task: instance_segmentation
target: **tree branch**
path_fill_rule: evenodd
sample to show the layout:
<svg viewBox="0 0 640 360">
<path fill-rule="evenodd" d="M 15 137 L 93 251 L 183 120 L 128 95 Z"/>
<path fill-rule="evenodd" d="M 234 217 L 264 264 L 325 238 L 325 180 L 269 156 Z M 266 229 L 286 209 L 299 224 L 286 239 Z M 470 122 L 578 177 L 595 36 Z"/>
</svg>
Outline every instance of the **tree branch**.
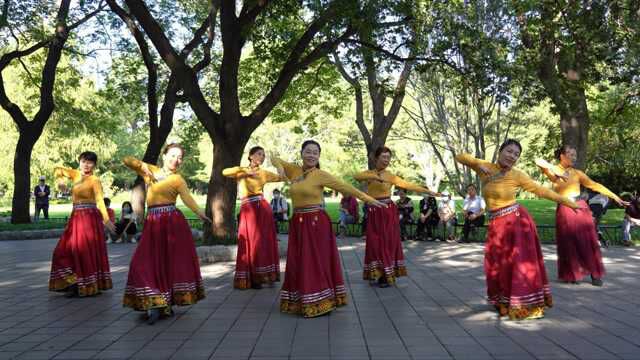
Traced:
<svg viewBox="0 0 640 360">
<path fill-rule="evenodd" d="M 257 127 L 270 112 L 284 95 L 286 90 L 296 74 L 313 62 L 331 52 L 337 45 L 353 32 L 352 28 L 348 27 L 344 34 L 337 39 L 332 41 L 325 41 L 319 45 L 305 57 L 303 59 L 303 54 L 316 35 L 324 26 L 328 22 L 336 15 L 338 11 L 334 1 L 332 4 L 323 14 L 313 21 L 297 42 L 289 55 L 287 60 L 281 69 L 279 76 L 269 92 L 255 108 L 248 117 L 250 126 Z"/>
<path fill-rule="evenodd" d="M 357 39 L 350 38 L 343 41 L 346 43 L 357 44 L 371 49 L 386 56 L 391 59 L 401 62 L 412 61 L 418 62 L 435 63 L 444 65 L 450 68 L 456 72 L 461 75 L 466 75 L 466 72 L 455 64 L 445 59 L 440 58 L 436 57 L 430 57 L 418 56 L 414 54 L 407 57 L 400 56 L 394 52 L 387 50 L 380 46 L 375 44 Z"/>
<path fill-rule="evenodd" d="M 72 24 L 67 27 L 67 33 L 68 33 L 75 29 L 105 9 L 105 5 L 102 0 L 101 0 L 95 10 L 89 13 L 82 18 L 78 21 Z"/>
</svg>

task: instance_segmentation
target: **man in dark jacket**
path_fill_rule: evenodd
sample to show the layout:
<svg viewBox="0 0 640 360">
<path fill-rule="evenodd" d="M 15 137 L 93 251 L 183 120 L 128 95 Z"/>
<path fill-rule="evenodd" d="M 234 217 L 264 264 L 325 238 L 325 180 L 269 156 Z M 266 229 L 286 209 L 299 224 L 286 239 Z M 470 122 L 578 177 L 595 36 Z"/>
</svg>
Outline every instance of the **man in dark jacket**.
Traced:
<svg viewBox="0 0 640 360">
<path fill-rule="evenodd" d="M 42 210 L 45 219 L 49 218 L 48 214 L 50 190 L 49 186 L 45 184 L 45 176 L 40 176 L 39 180 L 39 184 L 34 188 L 35 204 L 35 213 L 34 218 L 36 222 L 39 218 L 40 211 Z"/>
</svg>

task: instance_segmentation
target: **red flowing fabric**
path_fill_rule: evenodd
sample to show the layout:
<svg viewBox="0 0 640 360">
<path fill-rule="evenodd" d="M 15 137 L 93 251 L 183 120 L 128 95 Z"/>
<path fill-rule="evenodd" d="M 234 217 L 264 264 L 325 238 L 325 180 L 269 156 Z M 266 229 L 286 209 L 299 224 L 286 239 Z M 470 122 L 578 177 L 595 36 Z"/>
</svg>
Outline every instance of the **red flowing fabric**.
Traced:
<svg viewBox="0 0 640 360">
<path fill-rule="evenodd" d="M 81 208 L 74 208 L 64 232 L 54 250 L 52 258 L 52 264 L 49 283 L 49 291 L 62 291 L 75 284 L 78 286 L 78 296 L 90 296 L 112 288 L 112 283 L 104 232 L 104 227 L 101 214 L 95 206 L 85 205 L 89 207 Z"/>
<path fill-rule="evenodd" d="M 380 208 L 370 207 L 367 216 L 366 239 L 366 245 L 363 278 L 366 280 L 378 280 L 381 276 L 385 276 L 389 284 L 394 283 L 396 277 L 407 275 L 407 271 L 405 266 L 400 232 L 398 212 L 396 204 L 388 200 L 386 208 Z"/>
<path fill-rule="evenodd" d="M 603 262 L 597 235 L 591 212 L 587 204 L 584 200 L 577 201 L 581 208 L 576 211 L 565 205 L 558 205 L 556 213 L 556 236 L 558 263 L 558 276 L 560 280 L 567 281 L 577 281 L 590 274 L 595 278 L 599 279 L 603 277 L 605 273 Z"/>
<path fill-rule="evenodd" d="M 346 305 L 346 293 L 336 241 L 329 218 L 324 210 L 302 213 L 296 212 L 290 221 L 287 259 L 284 282 L 281 291 L 281 311 L 286 313 L 301 314 L 305 317 L 313 317 L 325 314 L 333 310 L 338 306 Z"/>
<path fill-rule="evenodd" d="M 257 284 L 270 284 L 279 280 L 280 276 L 278 244 L 274 219 L 270 204 L 262 196 L 245 199 L 240 209 L 238 236 L 238 242 L 234 288 L 245 289 L 250 288 L 252 283 Z"/>
<path fill-rule="evenodd" d="M 487 285 L 488 301 L 499 309 L 502 315 L 508 315 L 513 319 L 521 319 L 533 316 L 542 316 L 544 312 L 544 306 L 552 307 L 552 299 L 540 244 L 535 223 L 524 207 L 519 206 L 515 211 L 492 219 L 489 224 L 487 241 L 485 247 L 484 267 Z"/>
<path fill-rule="evenodd" d="M 191 230 L 183 214 L 173 206 L 161 206 L 170 210 L 156 212 L 152 206 L 144 224 L 143 233 L 131 260 L 127 283 L 123 301 L 123 305 L 141 311 L 145 311 L 152 308 L 163 308 L 173 305 L 189 305 L 194 304 L 205 297 L 204 285 L 201 276 L 198 257 L 196 252 Z"/>
</svg>

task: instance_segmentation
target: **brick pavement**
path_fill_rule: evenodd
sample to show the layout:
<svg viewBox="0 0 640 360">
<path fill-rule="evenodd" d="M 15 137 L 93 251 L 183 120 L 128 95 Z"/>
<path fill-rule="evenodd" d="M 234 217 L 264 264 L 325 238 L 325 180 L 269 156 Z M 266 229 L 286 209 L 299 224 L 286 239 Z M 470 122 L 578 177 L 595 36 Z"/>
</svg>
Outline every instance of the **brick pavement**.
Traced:
<svg viewBox="0 0 640 360">
<path fill-rule="evenodd" d="M 56 240 L 12 241 L 0 242 L 0 358 L 37 359 L 251 359 L 564 359 L 640 359 L 640 250 L 633 248 L 612 248 L 604 250 L 607 275 L 604 288 L 596 288 L 587 283 L 576 285 L 561 284 L 556 281 L 554 247 L 545 247 L 545 258 L 556 306 L 547 312 L 546 319 L 528 322 L 514 322 L 498 318 L 484 300 L 485 289 L 482 268 L 482 245 L 410 242 L 405 244 L 409 277 L 400 279 L 398 286 L 385 289 L 373 288 L 360 279 L 364 245 L 359 239 L 350 238 L 339 242 L 349 293 L 349 305 L 323 317 L 307 319 L 280 313 L 278 306 L 278 288 L 240 291 L 232 289 L 233 263 L 219 263 L 202 267 L 207 289 L 207 298 L 195 306 L 177 309 L 176 316 L 149 327 L 139 313 L 122 308 L 121 299 L 130 257 L 135 245 L 111 244 L 109 250 L 115 289 L 92 298 L 72 299 L 47 291 L 50 256 Z"/>
</svg>

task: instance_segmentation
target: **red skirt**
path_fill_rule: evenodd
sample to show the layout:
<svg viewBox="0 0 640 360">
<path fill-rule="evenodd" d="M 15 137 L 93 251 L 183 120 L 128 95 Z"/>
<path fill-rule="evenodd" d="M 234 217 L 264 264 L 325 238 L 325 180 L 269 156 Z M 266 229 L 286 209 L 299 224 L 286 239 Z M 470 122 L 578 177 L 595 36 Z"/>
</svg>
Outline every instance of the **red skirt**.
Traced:
<svg viewBox="0 0 640 360">
<path fill-rule="evenodd" d="M 587 204 L 584 200 L 577 201 L 581 208 L 576 211 L 565 205 L 558 205 L 556 213 L 556 236 L 558 263 L 558 276 L 560 280 L 567 281 L 577 281 L 581 279 L 586 275 L 591 274 L 594 278 L 599 279 L 603 277 L 605 273 L 603 262 L 597 235 L 591 212 Z"/>
<path fill-rule="evenodd" d="M 396 205 L 388 198 L 379 200 L 387 204 L 388 208 L 380 208 L 370 207 L 367 216 L 366 241 L 366 245 L 363 276 L 364 280 L 377 280 L 384 275 L 388 283 L 391 284 L 395 283 L 396 277 L 407 276 L 407 271 L 404 262 L 403 250 L 400 235 L 399 219 Z"/>
<path fill-rule="evenodd" d="M 484 270 L 486 276 L 488 299 L 499 311 L 501 315 L 508 315 L 512 319 L 538 318 L 544 316 L 544 307 L 552 307 L 552 298 L 545 268 L 540 244 L 535 223 L 525 208 L 517 204 L 494 211 L 490 213 L 491 220 L 488 227 L 488 236 L 485 248 Z"/>
<path fill-rule="evenodd" d="M 49 291 L 63 291 L 73 285 L 78 285 L 78 296 L 90 296 L 112 288 L 112 283 L 104 232 L 104 226 L 101 214 L 95 204 L 76 204 L 73 208 L 70 218 L 65 230 L 53 252 L 49 286 Z"/>
<path fill-rule="evenodd" d="M 275 224 L 272 211 L 268 202 L 261 195 L 244 198 L 240 209 L 238 236 L 238 243 L 234 287 L 240 289 L 249 289 L 252 284 L 270 284 L 280 280 L 279 255 Z"/>
<path fill-rule="evenodd" d="M 338 306 L 346 305 L 346 291 L 335 236 L 332 230 L 329 217 L 321 207 L 317 206 L 297 209 L 290 222 L 287 259 L 284 282 L 281 291 L 280 308 L 282 312 L 297 314 L 301 314 L 305 317 L 315 317 L 332 311 Z"/>
<path fill-rule="evenodd" d="M 172 305 L 192 305 L 205 297 L 204 285 L 202 279 L 197 255 L 190 227 L 182 213 L 172 205 L 149 207 L 140 241 L 131 260 L 123 301 L 123 305 L 141 311 L 145 311 L 154 308 L 166 308 Z"/>
</svg>

